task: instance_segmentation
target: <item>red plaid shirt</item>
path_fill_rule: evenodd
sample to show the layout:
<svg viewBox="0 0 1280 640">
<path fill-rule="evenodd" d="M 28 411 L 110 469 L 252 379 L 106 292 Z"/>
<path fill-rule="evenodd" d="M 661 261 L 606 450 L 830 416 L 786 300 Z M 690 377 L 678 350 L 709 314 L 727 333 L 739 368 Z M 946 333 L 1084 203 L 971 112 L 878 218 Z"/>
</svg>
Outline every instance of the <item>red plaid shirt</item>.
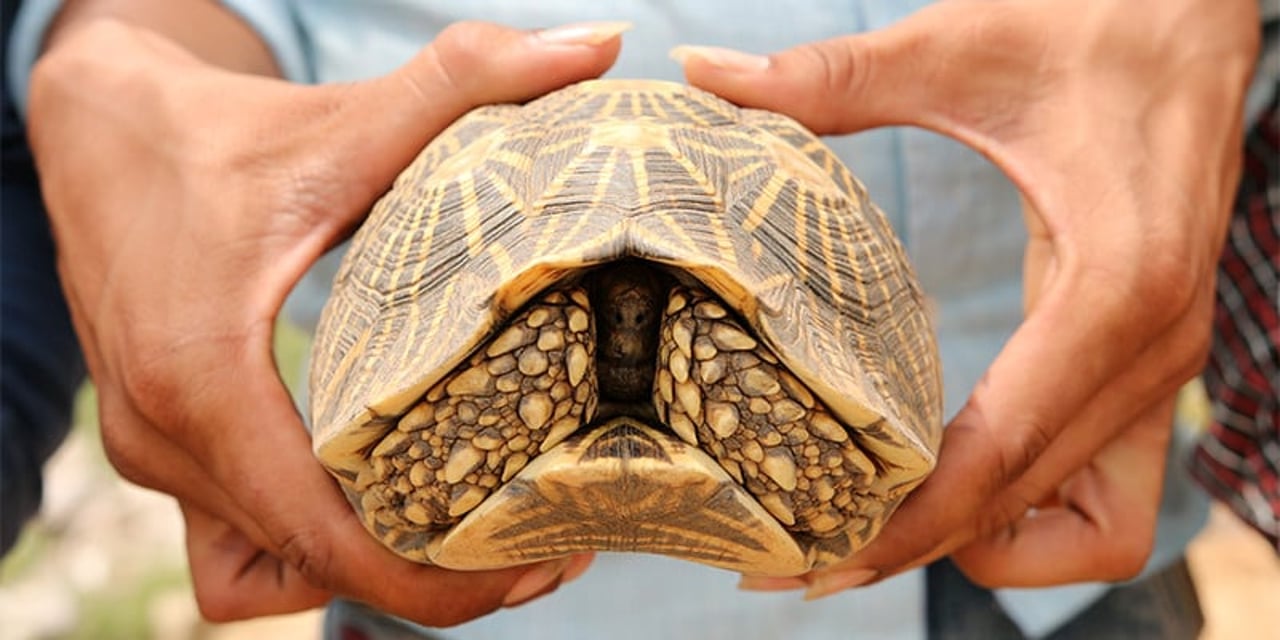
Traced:
<svg viewBox="0 0 1280 640">
<path fill-rule="evenodd" d="M 1263 533 L 1280 550 L 1280 339 L 1280 134 L 1279 98 L 1274 99 L 1247 136 L 1241 185 L 1224 252 L 1219 264 L 1213 345 L 1204 379 L 1213 404 L 1213 424 L 1194 455 L 1192 473 L 1214 496 L 1232 507 L 1243 519 Z"/>
</svg>

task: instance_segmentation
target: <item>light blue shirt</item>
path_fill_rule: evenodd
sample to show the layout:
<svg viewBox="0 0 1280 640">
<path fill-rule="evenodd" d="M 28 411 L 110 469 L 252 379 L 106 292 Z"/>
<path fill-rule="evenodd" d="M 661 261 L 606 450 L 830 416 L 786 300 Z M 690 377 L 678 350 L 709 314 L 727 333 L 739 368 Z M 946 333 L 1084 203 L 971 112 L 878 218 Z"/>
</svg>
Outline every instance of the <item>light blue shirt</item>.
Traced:
<svg viewBox="0 0 1280 640">
<path fill-rule="evenodd" d="M 680 69 L 666 55 L 677 44 L 721 45 L 763 53 L 811 41 L 883 27 L 928 3 L 921 1 L 795 0 L 724 0 L 693 2 L 654 0 L 471 0 L 445 3 L 422 0 L 299 0 L 293 1 L 225 0 L 266 38 L 288 78 L 301 82 L 355 81 L 387 72 L 406 61 L 452 21 L 481 18 L 527 29 L 587 20 L 629 20 L 635 25 L 610 76 L 682 80 Z M 1025 239 L 1018 192 L 1003 175 L 978 154 L 946 138 L 920 130 L 896 127 L 828 140 L 887 213 L 906 246 L 933 306 L 943 363 L 947 417 L 955 413 L 1021 319 L 1021 262 Z M 457 638 L 762 638 L 924 638 L 923 573 L 917 572 L 808 604 L 795 593 L 759 594 L 736 591 L 736 575 L 684 562 L 647 556 L 604 554 L 582 579 L 526 606 L 504 611 L 444 633 Z M 1106 585 L 1087 584 L 1055 589 L 1000 590 L 996 597 L 1024 631 L 1033 636 L 1048 633 L 1102 595 Z M 1208 501 L 1191 491 L 1185 473 L 1172 473 L 1151 571 L 1173 561 L 1203 521 Z M 332 255 L 321 262 L 292 295 L 286 309 L 290 318 L 313 327 L 337 263 Z M 12 75 L 20 95 L 47 15 L 37 1 L 28 5 L 15 38 Z"/>
</svg>

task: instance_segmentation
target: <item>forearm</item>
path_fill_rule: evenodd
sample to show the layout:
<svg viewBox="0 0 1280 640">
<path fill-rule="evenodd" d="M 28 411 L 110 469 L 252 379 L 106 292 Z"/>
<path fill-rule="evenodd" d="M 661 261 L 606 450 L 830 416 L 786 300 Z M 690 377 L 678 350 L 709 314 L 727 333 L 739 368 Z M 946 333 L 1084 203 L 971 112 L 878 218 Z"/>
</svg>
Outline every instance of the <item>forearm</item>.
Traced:
<svg viewBox="0 0 1280 640">
<path fill-rule="evenodd" d="M 153 0 L 67 0 L 45 36 L 46 52 L 74 40 L 74 34 L 82 28 L 106 20 L 112 20 L 150 31 L 176 44 L 204 62 L 230 70 L 259 75 L 280 76 L 281 72 L 268 46 L 253 29 L 233 12 L 214 0 L 166 0 L 160 3 Z"/>
</svg>

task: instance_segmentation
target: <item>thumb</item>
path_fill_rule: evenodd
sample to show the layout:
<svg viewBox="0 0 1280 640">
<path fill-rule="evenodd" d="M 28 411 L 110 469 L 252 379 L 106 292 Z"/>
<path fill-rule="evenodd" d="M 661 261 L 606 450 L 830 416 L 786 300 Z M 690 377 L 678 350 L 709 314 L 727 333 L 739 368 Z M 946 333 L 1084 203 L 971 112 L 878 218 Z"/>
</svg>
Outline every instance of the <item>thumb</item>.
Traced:
<svg viewBox="0 0 1280 640">
<path fill-rule="evenodd" d="M 980 147 L 980 136 L 970 135 L 973 129 L 986 128 L 976 120 L 997 117 L 1008 109 L 992 111 L 991 98 L 1031 89 L 1014 85 L 1027 77 L 1012 67 L 1035 65 L 1035 56 L 1021 54 L 1037 44 L 1021 28 L 1026 17 L 1017 3 L 953 0 L 932 5 L 885 29 L 809 43 L 763 57 L 718 47 L 680 46 L 670 53 L 683 66 L 688 82 L 743 106 L 766 109 L 789 115 L 819 134 L 849 133 L 878 126 L 914 125 L 950 134 Z"/>
<path fill-rule="evenodd" d="M 487 104 L 524 101 L 572 83 L 598 76 L 611 66 L 620 49 L 620 34 L 631 26 L 624 22 L 600 22 L 578 23 L 541 31 L 521 31 L 482 22 L 464 22 L 451 25 L 409 62 L 387 75 L 353 85 L 330 85 L 319 98 L 327 103 L 325 128 L 340 167 L 354 172 L 352 184 L 363 186 L 354 205 L 361 209 L 379 195 L 423 147 L 457 118 L 473 108 Z"/>
</svg>

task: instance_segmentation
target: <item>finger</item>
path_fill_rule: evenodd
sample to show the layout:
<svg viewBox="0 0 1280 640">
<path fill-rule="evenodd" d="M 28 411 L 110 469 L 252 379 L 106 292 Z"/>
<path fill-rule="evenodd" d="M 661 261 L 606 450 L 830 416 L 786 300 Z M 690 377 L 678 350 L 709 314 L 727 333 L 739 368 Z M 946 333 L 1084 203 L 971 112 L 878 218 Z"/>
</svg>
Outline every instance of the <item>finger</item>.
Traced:
<svg viewBox="0 0 1280 640">
<path fill-rule="evenodd" d="M 492 610 L 505 603 L 534 596 L 559 580 L 564 562 L 493 572 L 461 574 L 412 564 L 393 555 L 367 533 L 331 480 L 311 455 L 310 442 L 279 381 L 251 379 L 275 368 L 268 350 L 270 325 L 264 320 L 235 342 L 244 352 L 230 356 L 214 343 L 189 345 L 186 361 L 210 363 L 187 388 L 210 390 L 205 394 L 192 394 L 193 403 L 183 412 L 199 422 L 182 430 L 186 446 L 213 446 L 207 469 L 258 522 L 287 561 L 315 585 L 360 599 L 402 616 L 431 624 L 452 624 Z M 325 185 L 322 191 L 335 209 L 360 213 L 429 140 L 468 109 L 484 103 L 520 100 L 605 71 L 616 55 L 623 25 L 612 23 L 578 25 L 534 34 L 470 22 L 452 27 L 401 69 L 385 77 L 357 85 L 330 88 L 316 99 L 324 116 L 300 133 L 306 137 L 324 136 L 334 157 L 312 160 L 342 168 L 340 185 Z M 207 438 L 206 425 L 239 425 L 240 438 Z M 274 477 L 289 479 L 288 485 L 261 481 L 269 469 Z M 288 259 L 300 266 L 310 262 L 296 251 Z M 277 276 L 289 280 L 301 270 L 285 268 Z M 266 311 L 279 307 L 275 299 L 260 305 Z M 318 254 L 319 246 L 301 251 Z M 267 288 L 280 293 L 288 286 Z"/>
<path fill-rule="evenodd" d="M 520 31 L 477 21 L 452 24 L 408 63 L 388 75 L 353 87 L 336 87 L 321 100 L 334 102 L 332 114 L 321 123 L 333 142 L 331 149 L 341 157 L 334 159 L 353 172 L 351 185 L 365 185 L 368 191 L 355 195 L 366 202 L 377 196 L 430 140 L 464 113 L 478 106 L 496 103 L 521 102 L 566 85 L 600 75 L 612 65 L 620 49 L 620 35 L 630 24 L 621 22 L 582 23 L 541 31 Z"/>
<path fill-rule="evenodd" d="M 574 555 L 562 575 L 560 584 L 566 584 L 579 578 L 589 569 L 594 560 L 595 556 L 595 552 L 588 552 Z"/>
<path fill-rule="evenodd" d="M 260 323 L 246 335 L 227 340 L 210 339 L 188 342 L 180 353 L 187 366 L 182 411 L 171 411 L 170 431 L 183 450 L 202 453 L 191 458 L 193 468 L 205 470 L 207 477 L 185 471 L 164 481 L 191 484 L 175 489 L 181 494 L 202 486 L 221 487 L 228 499 L 214 501 L 215 505 L 232 504 L 251 517 L 267 543 L 253 546 L 278 551 L 279 558 L 316 588 L 361 600 L 397 615 L 432 625 L 455 624 L 494 610 L 513 598 L 521 602 L 545 592 L 559 581 L 565 563 L 552 563 L 493 572 L 459 573 L 417 565 L 395 556 L 366 532 L 334 482 L 312 455 L 309 437 L 277 376 L 270 348 L 270 323 Z M 166 443 L 133 439 L 126 441 L 151 460 L 169 450 Z M 240 617 L 241 600 L 221 598 L 214 608 L 219 617 Z M 212 585 L 226 577 L 213 573 Z M 198 500 L 208 500 L 208 495 L 190 494 Z M 138 420 L 133 426 L 152 424 Z"/>
<path fill-rule="evenodd" d="M 105 388 L 99 390 L 102 440 L 108 460 L 121 476 L 136 484 L 174 496 L 181 502 L 190 504 L 231 524 L 244 533 L 254 544 L 271 548 L 271 542 L 256 521 L 245 512 L 222 487 L 188 451 L 178 446 L 131 408 L 125 406 L 124 394 L 111 392 Z M 156 464 L 156 460 L 163 460 L 165 464 Z"/>
<path fill-rule="evenodd" d="M 503 599 L 502 607 L 515 607 L 556 591 L 560 586 L 578 578 L 588 569 L 594 557 L 593 553 L 584 553 L 567 557 L 541 565 L 523 576 Z"/>
<path fill-rule="evenodd" d="M 333 596 L 329 592 L 313 587 L 293 568 L 252 542 L 238 530 L 220 519 L 191 504 L 182 504 L 182 511 L 186 525 L 186 541 L 196 599 L 203 616 L 214 622 L 300 611 L 322 605 Z"/>
<path fill-rule="evenodd" d="M 1005 530 L 1004 523 L 1020 520 L 1027 506 L 1039 504 L 1047 494 L 1061 510 L 1052 518 L 1065 518 L 1063 534 L 1095 533 L 1098 537 L 1079 540 L 1047 562 L 1031 563 L 1019 578 L 1009 572 L 1022 554 L 1012 550 L 1008 561 L 999 560 L 1000 545 L 979 545 L 983 552 L 973 556 L 965 570 L 978 583 L 1026 586 L 1084 579 L 1111 580 L 1126 579 L 1141 569 L 1148 556 L 1168 442 L 1172 434 L 1172 412 L 1179 388 L 1200 370 L 1205 348 L 1184 346 L 1208 342 L 1213 284 L 1207 281 L 1201 288 L 1200 303 L 1140 356 L 1141 367 L 1133 367 L 1095 396 L 1019 480 L 1004 491 L 986 524 L 979 524 L 978 533 L 997 531 L 996 540 L 1014 530 Z M 1083 500 L 1072 499 L 1080 486 L 1091 486 L 1073 479 L 1063 487 L 1064 473 L 1088 465 L 1103 470 L 1102 481 L 1112 480 L 1111 494 L 1084 494 Z M 1048 539 L 1053 533 L 1045 527 L 1054 521 L 1044 510 L 1038 512 L 1033 533 L 1017 547 L 1035 547 L 1041 537 Z M 1133 499 L 1119 512 L 1115 501 L 1133 497 L 1124 489 L 1133 487 L 1154 498 L 1145 503 Z M 1151 408 L 1139 410 L 1135 405 L 1136 398 L 1161 397 Z M 1107 424 L 1134 424 L 1114 439 Z M 1123 527 L 1112 522 L 1116 516 L 1124 520 Z M 1025 531 L 1021 525 L 1015 530 L 1020 536 Z"/>
<path fill-rule="evenodd" d="M 363 601 L 395 615 L 435 626 L 453 625 L 492 611 L 501 606 L 540 595 L 559 581 L 570 559 L 497 571 L 457 572 L 412 563 L 393 554 L 366 531 L 336 485 L 314 457 L 308 435 L 281 384 L 251 384 L 245 372 L 274 370 L 265 337 L 257 336 L 244 342 L 258 347 L 230 355 L 214 344 L 192 345 L 186 356 L 193 362 L 209 363 L 200 373 L 210 377 L 188 380 L 191 389 L 216 389 L 231 396 L 193 394 L 194 403 L 187 409 L 207 425 L 252 425 L 237 437 L 214 438 L 204 445 L 206 467 L 246 512 L 253 515 L 284 561 L 317 588 Z M 226 385 L 228 380 L 244 381 L 243 385 Z"/>
<path fill-rule="evenodd" d="M 905 535 L 900 552 L 884 560 L 883 569 L 905 565 L 912 553 L 922 555 L 942 545 L 946 527 L 960 527 L 966 517 L 993 512 L 985 501 L 1020 479 L 1051 443 L 1056 444 L 1071 423 L 1083 424 L 1080 437 L 1065 438 L 1079 466 L 1143 408 L 1166 396 L 1194 373 L 1207 347 L 1208 281 L 1180 284 L 1189 276 L 1165 277 L 1134 263 L 1118 264 L 1116 257 L 1142 244 L 1140 226 L 1118 221 L 1106 230 L 1112 235 L 1071 243 L 1059 242 L 1051 261 L 1028 267 L 1028 288 L 1028 300 L 1035 305 L 946 431 L 939 466 L 931 478 L 903 508 L 921 523 L 931 523 L 932 535 Z M 1051 489 L 1075 466 L 1044 463 L 1034 486 Z M 1028 255 L 1051 252 L 1046 243 L 1033 236 Z M 890 526 L 913 519 L 899 513 Z"/>
<path fill-rule="evenodd" d="M 329 85 L 301 94 L 291 85 L 263 79 L 257 96 L 275 110 L 284 100 L 298 104 L 295 120 L 306 125 L 268 132 L 274 145 L 283 146 L 285 155 L 298 148 L 305 159 L 303 166 L 270 167 L 266 170 L 290 172 L 282 179 L 301 197 L 283 204 L 285 211 L 273 211 L 275 234 L 290 241 L 270 255 L 270 298 L 260 300 L 262 310 L 275 310 L 308 267 L 363 219 L 373 202 L 388 189 L 394 179 L 437 134 L 470 109 L 487 104 L 523 101 L 574 82 L 598 76 L 611 66 L 621 48 L 620 34 L 631 25 L 623 22 L 580 23 L 536 32 L 520 31 L 477 21 L 452 24 L 410 61 L 386 76 L 354 84 Z"/>
<path fill-rule="evenodd" d="M 1150 418 L 1151 409 L 1139 424 L 1110 441 L 1101 452 L 1094 450 L 1082 456 L 1060 444 L 1099 430 L 1094 424 L 1066 433 L 1043 456 L 1047 465 L 1057 464 L 1056 492 L 1047 493 L 1028 487 L 1034 482 L 1020 482 L 997 497 L 973 502 L 983 509 L 971 514 L 965 509 L 938 515 L 966 489 L 935 489 L 947 483 L 935 480 L 910 497 L 872 544 L 846 561 L 796 579 L 765 579 L 746 588 L 769 590 L 807 587 L 806 598 L 818 598 L 928 565 L 961 549 L 971 554 L 964 559 L 964 570 L 971 580 L 988 587 L 1036 587 L 1091 580 L 1119 580 L 1134 576 L 1149 555 L 1170 432 L 1169 423 Z M 1071 469 L 1071 478 L 1061 479 L 1060 469 Z M 1072 463 L 1062 463 L 1062 457 L 1073 457 Z M 943 533 L 930 536 L 933 527 Z M 984 524 L 974 525 L 977 515 Z"/>
<path fill-rule="evenodd" d="M 1044 495 L 1057 488 L 1068 470 L 1080 468 L 1091 460 L 1095 453 L 1109 445 L 1120 430 L 1128 432 L 1131 424 L 1145 420 L 1151 405 L 1174 401 L 1179 389 L 1202 370 L 1208 349 L 1212 311 L 1213 283 L 1210 279 L 1199 286 L 1200 294 L 1193 308 L 1135 358 L 1135 364 L 1105 386 L 1078 411 L 1064 430 L 1005 493 L 1017 495 L 1023 504 L 1034 504 Z M 1171 420 L 1162 424 L 1166 433 L 1171 432 Z M 1145 408 L 1143 399 L 1155 398 Z M 1123 429 L 1107 428 L 1119 424 Z"/>
<path fill-rule="evenodd" d="M 765 57 L 716 47 L 679 46 L 670 53 L 684 68 L 687 81 L 692 85 L 717 94 L 738 105 L 779 112 L 794 118 L 816 133 L 851 132 L 873 127 L 894 124 L 916 124 L 919 101 L 914 102 L 911 110 L 895 109 L 906 97 L 919 93 L 905 78 L 895 78 L 887 73 L 882 60 L 907 55 L 908 44 L 887 32 L 876 32 L 861 36 L 848 36 L 804 45 Z M 847 104 L 856 95 L 857 109 L 832 109 L 832 104 Z"/>
<path fill-rule="evenodd" d="M 1058 489 L 1071 472 L 1084 466 L 1123 432 L 1114 425 L 1132 425 L 1150 411 L 1137 399 L 1155 397 L 1162 401 L 1176 394 L 1177 388 L 1197 371 L 1196 358 L 1186 359 L 1184 343 L 1204 338 L 1207 319 L 1188 315 L 1135 358 L 1140 364 L 1129 368 L 1088 401 L 1025 471 L 1016 477 L 980 472 L 995 461 L 991 456 L 996 445 L 968 426 L 964 409 L 945 435 L 938 468 L 905 502 L 873 543 L 848 561 L 827 571 L 840 574 L 872 568 L 880 578 L 933 562 L 975 538 L 1002 532 L 1008 523 L 1020 520 L 1027 510 Z M 1094 580 L 1127 573 L 1146 555 L 1142 526 L 1120 532 L 1112 542 L 1111 556 L 1089 566 Z M 1062 582 L 1043 570 L 1033 577 L 1038 581 Z M 1155 445 L 1154 455 L 1164 456 L 1164 445 Z M 1167 439 L 1171 422 L 1161 424 Z M 1083 564 L 1072 575 L 1085 573 Z"/>
<path fill-rule="evenodd" d="M 186 83 L 150 104 L 155 108 L 126 124 L 147 125 L 146 115 L 162 125 L 190 121 L 181 116 L 208 112 L 191 106 L 225 105 L 228 87 L 238 87 L 234 108 L 254 114 L 260 106 L 270 133 L 234 126 L 215 137 L 185 136 L 193 155 L 215 180 L 175 180 L 170 162 L 151 163 L 164 179 L 149 182 L 151 199 L 186 215 L 139 216 L 105 229 L 108 247 L 128 247 L 131 238 L 153 252 L 150 269 L 115 258 L 131 251 L 98 256 L 99 274 L 78 273 L 99 296 L 82 299 L 106 372 L 131 405 L 118 407 L 117 450 L 134 445 L 120 460 L 151 457 L 151 464 L 186 465 L 205 471 L 135 476 L 160 484 L 177 484 L 221 518 L 220 503 L 233 504 L 255 518 L 260 534 L 298 574 L 325 591 L 337 590 L 411 618 L 435 624 L 457 622 L 546 589 L 565 569 L 554 565 L 466 575 L 413 565 L 392 555 L 364 531 L 333 482 L 310 454 L 309 440 L 277 374 L 270 350 L 272 320 L 286 291 L 325 240 L 284 225 L 315 222 L 308 210 L 339 210 L 332 219 L 353 221 L 422 145 L 461 112 L 482 102 L 524 98 L 556 85 L 603 71 L 618 50 L 617 32 L 604 27 L 528 34 L 473 24 L 453 29 L 390 77 L 352 85 L 309 88 L 213 71 L 183 74 L 163 65 L 121 73 L 136 88 Z M 156 457 L 174 452 L 162 441 L 125 439 L 128 428 L 162 430 L 190 456 Z M 114 151 L 156 151 L 147 146 L 153 135 L 133 135 Z M 221 487 L 227 496 L 210 499 L 196 487 Z M 161 301 L 130 293 L 170 291 Z M 206 215 L 211 201 L 217 210 L 252 215 Z M 221 612 L 227 614 L 252 602 L 233 601 Z M 121 126 L 116 129 L 156 133 L 154 128 Z M 239 528 L 254 533 L 253 522 Z"/>
<path fill-rule="evenodd" d="M 763 57 L 718 48 L 679 47 L 671 53 L 683 66 L 689 82 L 744 106 L 767 109 L 787 114 L 819 133 L 847 133 L 881 125 L 912 124 L 938 130 L 949 129 L 986 109 L 985 119 L 1002 115 L 1005 109 L 991 111 L 993 96 L 1017 95 L 1034 88 L 1015 84 L 1027 76 L 1010 69 L 1035 64 L 1034 56 L 1019 56 L 1011 52 L 1038 46 L 1024 32 L 1009 27 L 1026 18 L 1016 3 L 984 3 L 977 11 L 972 2 L 954 1 L 934 4 L 885 29 L 803 45 Z"/>
<path fill-rule="evenodd" d="M 980 472 L 999 459 L 991 456 L 998 448 L 982 430 L 975 430 L 968 415 L 972 407 L 966 407 L 945 434 L 938 468 L 904 503 L 872 544 L 845 562 L 813 574 L 824 581 L 845 588 L 846 576 L 856 575 L 864 582 L 928 564 L 976 538 L 1001 532 L 1008 523 L 1021 519 L 1028 507 L 1039 504 L 1046 495 L 1052 495 L 1071 472 L 1085 465 L 1122 430 L 1115 425 L 1131 425 L 1147 410 L 1141 398 L 1166 399 L 1199 371 L 1207 346 L 1213 290 L 1212 280 L 1198 285 L 1199 294 L 1188 312 L 1133 359 L 1133 363 L 1068 417 L 1060 433 L 1024 473 L 996 466 L 996 474 Z M 1028 282 L 1051 279 L 1054 270 L 1047 241 L 1033 224 L 1026 270 Z M 1147 554 L 1142 547 L 1141 528 L 1135 528 L 1130 538 L 1115 541 L 1115 551 L 1123 551 L 1130 561 L 1095 565 L 1098 580 L 1122 573 Z M 1031 289 L 1027 300 L 1030 313 L 1037 311 L 1038 289 Z M 1047 573 L 1035 579 L 1048 580 Z"/>
<path fill-rule="evenodd" d="M 1131 578 L 1142 569 L 1153 545 L 1174 406 L 1172 397 L 1147 410 L 1136 423 L 1092 457 L 1091 462 L 1067 482 L 1055 496 L 1058 505 L 1036 511 L 1011 523 L 996 535 L 985 537 L 955 551 L 951 557 L 973 582 L 989 586 L 1030 587 L 1093 580 L 1121 580 Z M 1051 449 L 1045 457 L 1056 457 Z"/>
<path fill-rule="evenodd" d="M 928 524 L 923 535 L 905 535 L 893 557 L 878 558 L 880 567 L 893 568 L 938 545 L 951 528 L 961 525 L 984 508 L 984 502 L 1018 479 L 1072 420 L 1074 413 L 1132 361 L 1147 341 L 1135 328 L 1114 325 L 1104 320 L 1119 302 L 1104 293 L 1086 292 L 1083 284 L 1067 288 L 1078 295 L 1070 305 L 1064 299 L 1048 300 L 1029 317 L 996 359 L 966 405 L 947 428 L 936 471 L 890 523 L 902 526 L 913 520 Z M 1075 304 L 1098 315 L 1072 313 Z M 1044 393 L 1044 385 L 1052 382 L 1054 393 Z M 1060 323 L 1063 317 L 1078 318 L 1073 323 Z M 1111 349 L 1097 349 L 1099 344 L 1116 346 Z"/>
</svg>

